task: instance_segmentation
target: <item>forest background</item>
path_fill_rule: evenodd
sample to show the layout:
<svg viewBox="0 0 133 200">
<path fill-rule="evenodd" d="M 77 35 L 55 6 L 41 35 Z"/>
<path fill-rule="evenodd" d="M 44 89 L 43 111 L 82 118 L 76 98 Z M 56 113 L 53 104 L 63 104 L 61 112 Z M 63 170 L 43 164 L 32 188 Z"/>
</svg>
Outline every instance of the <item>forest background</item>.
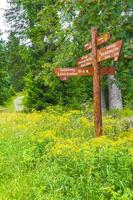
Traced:
<svg viewBox="0 0 133 200">
<path fill-rule="evenodd" d="M 23 92 L 25 96 L 25 102 L 26 110 L 33 110 L 31 109 L 41 110 L 51 105 L 60 105 L 75 109 L 85 108 L 85 104 L 92 105 L 93 97 L 93 84 L 92 77 L 74 77 L 62 82 L 54 75 L 53 70 L 56 67 L 72 67 L 76 66 L 77 59 L 85 54 L 83 47 L 85 43 L 91 40 L 91 26 L 97 26 L 100 35 L 108 31 L 111 35 L 111 39 L 106 45 L 110 44 L 120 39 L 123 39 L 123 46 L 120 59 L 117 64 L 110 60 L 102 63 L 102 66 L 116 66 L 117 72 L 112 84 L 110 81 L 110 77 L 102 77 L 102 99 L 105 103 L 107 108 L 111 108 L 110 101 L 111 94 L 109 94 L 111 84 L 115 85 L 112 92 L 116 95 L 116 99 L 119 101 L 119 105 L 123 105 L 124 107 L 133 108 L 133 61 L 132 57 L 133 37 L 133 2 L 130 0 L 126 1 L 120 0 L 110 1 L 106 0 L 102 1 L 87 0 L 81 1 L 71 0 L 62 1 L 64 0 L 18 0 L 8 0 L 9 8 L 5 10 L 5 15 L 7 23 L 9 23 L 10 27 L 8 41 L 3 41 L 1 32 L 0 41 L 0 105 L 5 106 L 12 96 L 19 92 Z"/>
<path fill-rule="evenodd" d="M 10 28 L 8 37 L 5 42 L 1 33 L 0 38 L 0 176 L 1 180 L 0 185 L 0 196 L 2 200 L 12 199 L 21 200 L 25 199 L 43 200 L 78 200 L 133 200 L 133 66 L 132 52 L 133 42 L 133 1 L 129 0 L 58 0 L 8 0 L 8 7 L 5 11 L 5 19 Z M 53 72 L 53 69 L 57 67 L 75 67 L 79 57 L 89 53 L 84 51 L 84 44 L 91 41 L 91 27 L 98 27 L 99 36 L 108 31 L 111 36 L 111 40 L 97 48 L 112 44 L 119 40 L 123 40 L 123 45 L 119 61 L 115 62 L 111 59 L 101 63 L 101 67 L 110 66 L 115 66 L 117 72 L 115 76 L 104 76 L 101 81 L 102 85 L 102 105 L 104 109 L 127 108 L 122 110 L 115 110 L 109 111 L 103 113 L 103 136 L 99 137 L 95 137 L 94 129 L 93 110 L 93 82 L 92 77 L 72 77 L 65 81 L 60 81 Z M 9 105 L 22 99 L 24 95 L 25 112 L 21 112 L 15 113 L 14 110 L 10 110 Z"/>
</svg>

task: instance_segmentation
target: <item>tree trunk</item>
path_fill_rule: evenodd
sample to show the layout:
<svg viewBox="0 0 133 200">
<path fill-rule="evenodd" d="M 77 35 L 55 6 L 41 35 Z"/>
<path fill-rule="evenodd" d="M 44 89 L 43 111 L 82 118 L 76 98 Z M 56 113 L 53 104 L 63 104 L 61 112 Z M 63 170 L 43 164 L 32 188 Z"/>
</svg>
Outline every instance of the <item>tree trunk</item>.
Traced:
<svg viewBox="0 0 133 200">
<path fill-rule="evenodd" d="M 123 107 L 122 102 L 122 98 L 121 91 L 116 84 L 116 80 L 114 76 L 115 75 L 108 75 L 108 81 L 109 97 L 109 109 L 122 109 Z"/>
<path fill-rule="evenodd" d="M 101 89 L 101 102 L 102 112 L 106 111 L 106 105 L 105 98 L 105 94 L 103 89 Z"/>
</svg>

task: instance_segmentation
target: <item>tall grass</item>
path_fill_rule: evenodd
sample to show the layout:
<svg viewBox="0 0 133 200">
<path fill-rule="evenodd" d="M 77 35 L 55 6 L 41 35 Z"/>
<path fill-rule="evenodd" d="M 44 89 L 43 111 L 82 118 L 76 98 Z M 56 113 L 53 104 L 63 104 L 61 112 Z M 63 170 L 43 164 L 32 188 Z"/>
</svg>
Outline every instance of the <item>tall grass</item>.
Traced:
<svg viewBox="0 0 133 200">
<path fill-rule="evenodd" d="M 93 118 L 91 117 L 87 118 L 83 112 L 77 111 L 72 111 L 64 112 L 60 110 L 57 111 L 50 108 L 47 112 L 26 114 L 18 113 L 0 113 L 0 199 L 4 200 L 86 200 L 128 200 L 133 199 L 133 131 L 132 124 L 121 115 L 121 116 L 108 115 L 104 117 L 104 135 L 100 138 L 94 138 Z"/>
</svg>

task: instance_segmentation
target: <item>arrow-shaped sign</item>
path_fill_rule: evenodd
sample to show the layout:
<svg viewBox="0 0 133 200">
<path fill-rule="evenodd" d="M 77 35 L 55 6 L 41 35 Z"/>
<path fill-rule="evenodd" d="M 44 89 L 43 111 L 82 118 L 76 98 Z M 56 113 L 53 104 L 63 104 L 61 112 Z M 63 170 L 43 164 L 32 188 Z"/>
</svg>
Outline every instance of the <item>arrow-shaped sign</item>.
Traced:
<svg viewBox="0 0 133 200">
<path fill-rule="evenodd" d="M 89 65 L 93 64 L 93 56 L 90 54 L 88 54 L 84 56 L 80 58 L 79 58 L 77 63 L 78 67 L 85 67 Z"/>
<path fill-rule="evenodd" d="M 107 31 L 107 33 L 105 33 L 97 38 L 97 46 L 103 44 L 109 40 L 110 39 L 110 35 Z M 89 43 L 85 44 L 84 47 L 84 51 L 86 51 L 92 48 L 92 45 L 90 41 Z"/>
<path fill-rule="evenodd" d="M 61 77 L 76 76 L 84 76 L 93 75 L 94 71 L 93 68 L 88 68 L 90 67 L 84 68 L 76 67 L 74 68 L 55 68 L 54 70 L 54 74 L 55 72 L 56 76 Z"/>
<path fill-rule="evenodd" d="M 101 71 L 101 75 L 107 75 L 112 74 L 110 75 L 115 75 L 116 71 L 114 67 L 105 67 L 100 69 Z"/>
<path fill-rule="evenodd" d="M 97 51 L 97 61 L 99 62 L 112 58 L 114 58 L 114 61 L 118 61 L 118 59 L 120 55 L 122 44 L 122 40 L 120 40 L 112 44 L 107 46 L 107 47 L 102 48 Z M 89 65 L 93 64 L 93 56 L 90 54 L 88 54 L 80 58 L 79 59 L 77 63 L 78 65 L 78 67 L 85 67 Z"/>
<path fill-rule="evenodd" d="M 99 62 L 112 58 L 114 58 L 114 61 L 118 61 L 120 55 L 122 44 L 122 40 L 118 41 L 106 47 L 99 49 L 97 55 L 97 61 Z"/>
<path fill-rule="evenodd" d="M 81 67 L 77 67 L 73 68 L 56 68 L 55 67 L 54 72 L 58 78 L 59 76 L 61 80 L 67 80 L 67 77 L 74 76 L 90 76 L 88 75 L 93 76 L 94 74 L 94 69 L 93 67 L 79 68 Z M 114 75 L 115 73 L 115 68 L 113 67 L 103 67 L 105 68 L 101 68 L 101 75 L 106 75 L 110 74 Z"/>
<path fill-rule="evenodd" d="M 68 77 L 64 76 L 62 76 L 58 78 L 62 81 L 64 81 L 68 80 Z"/>
</svg>

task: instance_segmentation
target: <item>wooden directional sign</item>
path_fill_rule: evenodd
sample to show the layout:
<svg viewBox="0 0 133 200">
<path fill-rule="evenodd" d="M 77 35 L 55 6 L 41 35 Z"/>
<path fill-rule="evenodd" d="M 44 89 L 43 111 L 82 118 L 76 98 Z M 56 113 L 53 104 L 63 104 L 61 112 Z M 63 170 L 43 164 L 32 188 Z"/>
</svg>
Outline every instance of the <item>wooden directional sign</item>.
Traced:
<svg viewBox="0 0 133 200">
<path fill-rule="evenodd" d="M 97 57 L 97 61 L 99 62 L 112 58 L 114 58 L 114 61 L 118 61 L 121 50 L 122 44 L 122 40 L 120 40 L 110 45 L 105 47 L 98 50 Z"/>
<path fill-rule="evenodd" d="M 120 55 L 122 44 L 122 40 L 120 40 L 112 44 L 107 46 L 107 47 L 102 48 L 97 51 L 97 62 L 99 62 L 112 58 L 114 58 L 114 61 L 118 61 Z M 93 56 L 90 54 L 88 54 L 80 58 L 79 59 L 77 63 L 78 63 L 78 67 L 85 67 L 89 65 L 93 64 Z"/>
<path fill-rule="evenodd" d="M 97 46 L 103 44 L 109 40 L 110 39 L 110 35 L 111 34 L 107 33 L 104 34 L 99 37 L 96 35 L 98 35 L 97 28 L 93 27 L 91 31 L 91 34 L 92 38 L 91 42 L 84 45 L 84 49 L 85 51 L 91 49 L 92 49 L 92 54 L 88 54 L 78 59 L 77 66 L 78 67 L 72 68 L 56 68 L 55 67 L 54 72 L 59 79 L 62 80 L 66 80 L 71 76 L 93 76 L 93 86 L 94 106 L 94 121 L 95 133 L 97 137 L 101 136 L 102 134 L 102 119 L 101 98 L 101 76 L 104 75 L 115 74 L 115 68 L 113 67 L 105 67 L 101 68 L 99 63 L 102 61 L 108 60 L 109 59 L 114 58 L 114 61 L 118 61 L 120 54 L 122 46 L 122 40 L 120 40 L 112 44 L 100 49 L 97 49 Z M 93 65 L 93 67 L 86 67 L 90 65 Z"/>
<path fill-rule="evenodd" d="M 78 65 L 78 67 L 85 67 L 92 64 L 93 62 L 93 58 L 91 54 L 88 54 L 84 56 L 80 58 L 79 58 L 77 63 Z"/>
<path fill-rule="evenodd" d="M 64 76 L 60 76 L 59 78 L 61 81 L 65 81 L 68 80 L 68 77 Z"/>
<path fill-rule="evenodd" d="M 112 74 L 110 75 L 115 75 L 116 71 L 114 67 L 103 67 L 105 68 L 100 68 L 101 75 L 107 75 Z"/>
<path fill-rule="evenodd" d="M 105 33 L 97 38 L 97 46 L 103 44 L 109 40 L 110 40 L 110 35 L 107 31 L 107 33 Z M 92 48 L 92 45 L 90 41 L 89 43 L 85 44 L 84 47 L 84 51 L 86 51 Z"/>
<path fill-rule="evenodd" d="M 73 68 L 55 68 L 54 70 L 54 74 L 55 72 L 56 76 L 60 77 L 64 77 L 77 76 L 86 76 L 90 75 L 93 76 L 94 72 L 93 68 L 87 68 L 89 67 L 85 68 L 82 68 L 77 67 Z"/>
<path fill-rule="evenodd" d="M 55 68 L 54 70 L 54 74 L 55 72 L 56 76 L 60 77 L 61 80 L 66 80 L 69 78 L 67 77 L 74 76 L 90 76 L 88 75 L 93 76 L 94 74 L 94 69 L 93 67 L 89 67 L 83 68 L 75 67 L 77 68 Z M 113 67 L 103 67 L 105 68 L 101 68 L 100 71 L 101 75 L 107 75 L 111 74 L 114 75 L 115 73 L 115 68 Z"/>
</svg>

